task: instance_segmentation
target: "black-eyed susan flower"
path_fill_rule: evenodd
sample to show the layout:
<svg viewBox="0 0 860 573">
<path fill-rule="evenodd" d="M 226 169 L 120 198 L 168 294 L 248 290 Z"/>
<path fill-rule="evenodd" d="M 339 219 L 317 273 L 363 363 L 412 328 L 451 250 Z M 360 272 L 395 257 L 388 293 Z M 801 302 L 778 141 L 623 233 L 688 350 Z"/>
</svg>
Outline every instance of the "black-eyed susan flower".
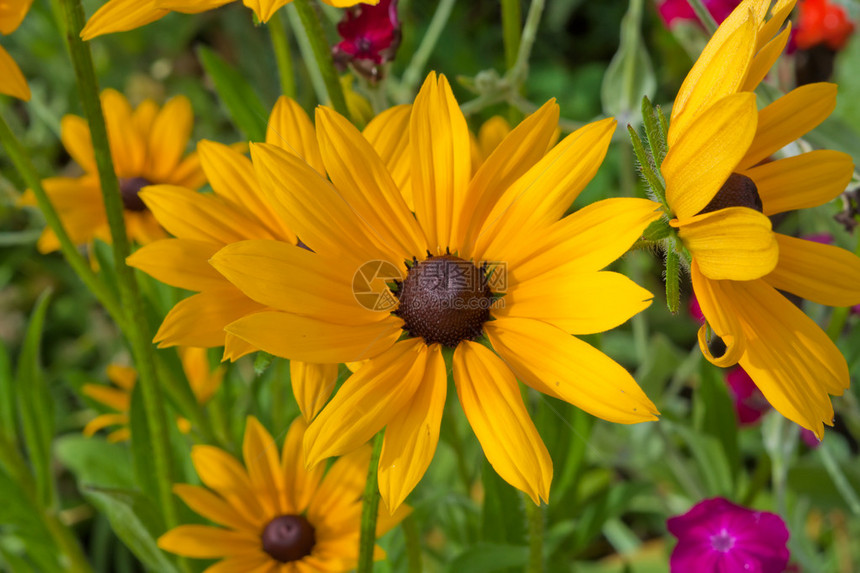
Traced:
<svg viewBox="0 0 860 573">
<path fill-rule="evenodd" d="M 259 348 L 224 331 L 226 325 L 242 317 L 266 310 L 267 305 L 251 299 L 209 265 L 208 260 L 221 248 L 235 242 L 252 239 L 276 240 L 296 245 L 299 240 L 260 189 L 250 159 L 230 147 L 210 141 L 201 141 L 197 147 L 201 165 L 213 193 L 203 194 L 175 185 L 150 186 L 139 196 L 158 222 L 173 236 L 144 246 L 128 258 L 128 263 L 165 283 L 197 293 L 174 306 L 164 320 L 154 340 L 162 347 L 179 346 L 225 347 L 225 357 L 234 360 Z M 323 174 L 324 169 L 312 122 L 298 104 L 283 96 L 275 105 L 268 123 L 266 141 L 293 153 Z M 324 405 L 337 382 L 337 364 L 311 364 L 292 360 L 290 368 L 293 390 L 303 414 L 310 420 Z M 380 129 L 379 121 L 397 128 L 405 117 L 402 108 L 395 108 L 368 125 L 367 132 L 379 144 L 379 153 L 397 158 L 397 144 L 403 133 Z"/>
<path fill-rule="evenodd" d="M 161 19 L 172 11 L 189 14 L 195 14 L 215 9 L 234 1 L 233 0 L 109 0 L 90 17 L 81 33 L 82 40 L 88 40 L 105 34 L 132 30 Z M 277 10 L 293 1 L 291 0 L 243 0 L 243 4 L 252 10 L 261 22 L 266 23 Z M 359 3 L 376 4 L 379 0 L 372 0 L 365 2 L 361 0 L 322 0 L 328 5 L 340 8 L 353 6 Z"/>
<path fill-rule="evenodd" d="M 188 557 L 221 560 L 207 569 L 207 573 L 225 572 L 340 573 L 354 569 L 357 563 L 362 505 L 361 501 L 371 450 L 365 446 L 335 462 L 324 475 L 323 466 L 306 471 L 302 443 L 306 426 L 301 417 L 293 422 L 287 434 L 281 456 L 272 437 L 254 417 L 248 417 L 242 449 L 244 465 L 229 454 L 213 446 L 199 445 L 192 449 L 191 458 L 204 487 L 180 484 L 174 486 L 174 491 L 193 511 L 221 526 L 181 525 L 160 536 L 157 544 L 164 550 Z M 377 524 L 377 536 L 384 534 L 408 515 L 410 509 L 404 506 L 392 516 L 381 510 Z M 384 558 L 384 552 L 377 546 L 375 553 L 377 559 Z"/>
<path fill-rule="evenodd" d="M 127 232 L 130 239 L 142 244 L 165 237 L 164 232 L 139 196 L 140 190 L 147 185 L 158 184 L 180 185 L 196 189 L 205 182 L 196 153 L 185 154 L 193 124 L 193 113 L 188 99 L 177 95 L 161 107 L 149 99 L 133 109 L 126 98 L 116 90 L 103 90 L 101 97 L 113 162 L 119 183 Z M 72 241 L 82 246 L 97 238 L 110 243 L 110 235 L 88 123 L 80 116 L 66 115 L 61 120 L 61 139 L 68 153 L 85 172 L 81 177 L 54 177 L 43 180 L 42 185 L 58 213 Z M 39 252 L 50 252 L 59 249 L 58 239 L 50 228 L 46 228 L 38 242 Z M 21 199 L 24 205 L 36 205 L 35 197 L 29 190 Z"/>
<path fill-rule="evenodd" d="M 686 78 L 674 103 L 668 137 L 668 151 L 661 168 L 666 184 L 666 198 L 675 218 L 671 221 L 692 257 L 691 273 L 693 287 L 708 325 L 725 342 L 725 352 L 715 357 L 708 348 L 707 324 L 699 332 L 700 349 L 713 364 L 725 367 L 740 363 L 771 404 L 782 414 L 821 437 L 824 424 L 832 424 L 833 410 L 828 394 L 839 395 L 849 386 L 849 375 L 845 359 L 823 331 L 778 291 L 786 291 L 815 302 L 833 306 L 847 306 L 860 302 L 860 258 L 843 249 L 772 232 L 770 215 L 821 205 L 840 195 L 852 177 L 852 159 L 842 152 L 818 150 L 773 160 L 771 156 L 821 123 L 835 107 L 836 85 L 821 83 L 800 87 L 758 111 L 754 89 L 777 59 L 788 38 L 790 26 L 779 32 L 795 1 L 780 0 L 767 20 L 768 0 L 747 0 L 721 25 Z"/>
<path fill-rule="evenodd" d="M 112 364 L 107 367 L 107 376 L 114 386 L 99 384 L 84 384 L 81 390 L 83 394 L 115 411 L 102 414 L 90 421 L 83 429 L 83 434 L 88 437 L 105 428 L 113 426 L 120 426 L 107 435 L 108 442 L 124 441 L 130 439 L 129 416 L 132 393 L 137 380 L 137 371 L 132 367 Z M 224 376 L 224 367 L 211 368 L 204 348 L 180 348 L 179 353 L 186 378 L 198 403 L 205 404 L 219 388 Z M 191 430 L 190 421 L 178 416 L 177 423 L 183 434 Z"/>
<path fill-rule="evenodd" d="M 9 95 L 26 101 L 30 99 L 30 89 L 20 69 L 6 50 L 0 45 L 0 87 L 0 94 Z M 18 28 L 29 10 L 33 0 L 4 0 L 0 5 L 0 36 L 11 34 Z"/>
<path fill-rule="evenodd" d="M 272 354 L 310 362 L 347 362 L 369 359 L 343 386 L 311 424 L 305 438 L 309 465 L 352 450 L 386 427 L 378 475 L 381 493 L 390 510 L 396 509 L 422 477 L 436 450 L 448 383 L 443 348 L 452 350 L 453 373 L 461 404 L 491 464 L 502 477 L 536 501 L 548 498 L 553 464 L 521 398 L 517 378 L 541 392 L 563 399 L 607 420 L 629 423 L 655 419 L 656 409 L 623 367 L 573 335 L 601 332 L 617 326 L 649 305 L 652 295 L 620 274 L 600 270 L 625 252 L 657 214 L 648 200 L 616 199 L 599 202 L 566 218 L 563 214 L 599 168 L 616 125 L 612 119 L 587 125 L 547 151 L 558 121 L 558 106 L 551 101 L 516 127 L 472 177 L 469 130 L 445 78 L 432 73 L 420 91 L 409 116 L 409 166 L 415 213 L 411 213 L 383 158 L 345 118 L 325 107 L 317 108 L 316 131 L 326 176 L 299 158 L 273 145 L 253 144 L 252 157 L 264 193 L 310 250 L 275 241 L 246 241 L 227 246 L 214 256 L 211 264 L 249 297 L 270 308 L 228 324 L 227 331 Z"/>
</svg>

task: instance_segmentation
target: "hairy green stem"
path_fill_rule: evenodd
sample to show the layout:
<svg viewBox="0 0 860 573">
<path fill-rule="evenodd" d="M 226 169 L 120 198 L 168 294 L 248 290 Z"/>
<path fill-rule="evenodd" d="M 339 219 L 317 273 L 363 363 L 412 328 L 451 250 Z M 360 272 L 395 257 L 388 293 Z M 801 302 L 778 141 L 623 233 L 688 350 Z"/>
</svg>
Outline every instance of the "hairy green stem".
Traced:
<svg viewBox="0 0 860 573">
<path fill-rule="evenodd" d="M 295 99 L 296 93 L 295 82 L 292 59 L 289 41 L 283 19 L 280 11 L 276 11 L 272 16 L 267 25 L 269 31 L 278 70 L 282 95 Z"/>
<path fill-rule="evenodd" d="M 455 0 L 440 0 L 428 27 L 418 47 L 414 53 L 406 69 L 401 77 L 401 81 L 395 99 L 401 103 L 411 102 L 413 92 L 422 78 L 426 64 L 446 25 L 455 4 Z"/>
<path fill-rule="evenodd" d="M 526 497 L 525 502 L 525 509 L 527 514 L 528 524 L 529 548 L 529 559 L 527 569 L 527 573 L 542 573 L 544 569 L 543 555 L 544 543 L 545 523 L 544 506 L 534 504 L 531 499 Z"/>
<path fill-rule="evenodd" d="M 524 82 L 528 73 L 528 63 L 533 45 L 536 39 L 541 17 L 544 9 L 545 0 L 532 0 L 521 35 L 519 48 L 515 64 L 508 72 L 508 77 L 512 85 L 518 85 Z"/>
<path fill-rule="evenodd" d="M 292 3 L 297 12 L 313 52 L 317 68 L 322 76 L 331 105 L 339 113 L 345 117 L 350 118 L 338 72 L 335 68 L 330 46 L 327 40 L 320 20 L 315 8 L 309 0 L 296 0 Z"/>
<path fill-rule="evenodd" d="M 89 46 L 82 41 L 79 35 L 84 23 L 84 15 L 81 0 L 63 0 L 68 33 L 67 38 L 74 66 L 80 98 L 90 129 L 102 194 L 113 245 L 114 262 L 122 307 L 126 314 L 124 334 L 127 338 L 138 374 L 138 380 L 148 433 L 151 438 L 152 469 L 155 479 L 156 496 L 166 527 L 171 528 L 179 524 L 176 502 L 172 494 L 173 472 L 166 412 L 156 372 L 151 333 L 145 320 L 144 306 L 133 271 L 125 262 L 130 252 L 130 248 L 124 221 L 124 211 L 117 178 L 112 161 L 109 141 L 99 95 L 99 89 Z"/>
<path fill-rule="evenodd" d="M 105 308 L 114 320 L 122 327 L 126 321 L 119 301 L 111 290 L 99 278 L 75 246 L 65 229 L 59 216 L 44 189 L 36 170 L 22 146 L 9 127 L 4 118 L 0 115 L 0 143 L 26 184 L 33 193 L 48 225 L 58 238 L 61 251 L 77 275 Z"/>
<path fill-rule="evenodd" d="M 507 69 L 511 69 L 515 66 L 520 45 L 520 36 L 522 24 L 522 17 L 520 0 L 501 0 L 502 10 L 502 16 L 503 38 L 505 54 L 505 64 Z"/>
<path fill-rule="evenodd" d="M 357 573 L 369 573 L 373 571 L 373 558 L 376 539 L 376 531 L 380 497 L 378 485 L 378 468 L 383 442 L 384 433 L 380 431 L 374 438 L 373 446 L 363 499 Z"/>
</svg>

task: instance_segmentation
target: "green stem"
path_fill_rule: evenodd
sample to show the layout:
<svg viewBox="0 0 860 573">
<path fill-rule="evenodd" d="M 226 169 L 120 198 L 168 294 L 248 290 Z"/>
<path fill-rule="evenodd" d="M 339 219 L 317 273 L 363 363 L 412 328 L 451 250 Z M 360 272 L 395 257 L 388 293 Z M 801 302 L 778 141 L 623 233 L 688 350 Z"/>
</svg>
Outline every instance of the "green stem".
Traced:
<svg viewBox="0 0 860 573">
<path fill-rule="evenodd" d="M 373 558 L 376 540 L 376 530 L 379 507 L 378 468 L 383 442 L 383 433 L 381 430 L 374 439 L 363 500 L 357 573 L 371 573 L 373 569 Z"/>
<path fill-rule="evenodd" d="M 75 535 L 65 526 L 54 513 L 43 513 L 43 522 L 50 533 L 54 541 L 68 562 L 63 564 L 64 570 L 70 573 L 91 573 L 92 569 Z"/>
<path fill-rule="evenodd" d="M 413 515 L 408 515 L 402 523 L 402 527 L 405 539 L 405 545 L 407 560 L 407 573 L 422 573 L 421 546 L 420 536 L 417 523 Z"/>
<path fill-rule="evenodd" d="M 524 27 L 522 31 L 519 48 L 515 64 L 508 72 L 508 77 L 512 85 L 516 86 L 524 82 L 528 73 L 528 63 L 533 45 L 536 39 L 541 17 L 544 9 L 545 0 L 532 0 L 529 9 Z"/>
<path fill-rule="evenodd" d="M 150 332 L 145 321 L 139 318 L 145 316 L 143 303 L 133 271 L 125 262 L 130 252 L 130 248 L 124 221 L 124 212 L 117 179 L 112 160 L 106 126 L 99 96 L 99 90 L 89 46 L 82 41 L 79 35 L 84 23 L 84 15 L 81 0 L 63 0 L 68 32 L 67 38 L 75 70 L 80 98 L 90 129 L 102 194 L 113 245 L 114 261 L 122 306 L 126 313 L 124 333 L 128 340 L 136 368 L 148 433 L 151 438 L 152 468 L 155 478 L 156 496 L 166 527 L 171 528 L 179 524 L 176 502 L 172 493 L 173 472 L 166 413 L 157 376 Z"/>
<path fill-rule="evenodd" d="M 272 16 L 267 26 L 269 31 L 279 75 L 282 95 L 295 99 L 296 91 L 292 59 L 289 41 L 284 23 L 280 11 L 276 11 Z"/>
<path fill-rule="evenodd" d="M 305 64 L 304 68 L 308 73 L 315 94 L 319 102 L 327 101 L 328 97 L 324 80 L 320 71 L 315 64 L 314 53 L 308 36 L 294 4 L 290 3 L 285 7 L 290 25 Z"/>
<path fill-rule="evenodd" d="M 456 0 L 440 0 L 419 46 L 414 53 L 406 69 L 401 77 L 400 86 L 395 99 L 402 103 L 411 102 L 413 91 L 423 77 L 423 73 L 428 60 L 446 25 Z"/>
<path fill-rule="evenodd" d="M 503 37 L 505 53 L 505 63 L 506 69 L 510 69 L 515 66 L 520 45 L 520 36 L 522 25 L 521 5 L 520 0 L 501 0 L 502 10 L 502 17 Z"/>
<path fill-rule="evenodd" d="M 544 539 L 544 506 L 534 504 L 528 497 L 525 501 L 525 507 L 527 515 L 529 532 L 529 560 L 527 569 L 527 573 L 542 573 L 544 570 L 543 555 Z"/>
<path fill-rule="evenodd" d="M 0 142 L 26 184 L 33 193 L 48 225 L 58 238 L 61 251 L 73 269 L 81 280 L 107 310 L 113 319 L 122 327 L 125 322 L 125 318 L 118 300 L 113 293 L 98 277 L 76 247 L 67 233 L 59 216 L 42 186 L 41 181 L 30 159 L 2 116 L 0 116 Z"/>
<path fill-rule="evenodd" d="M 339 113 L 345 117 L 350 118 L 338 72 L 335 68 L 330 46 L 315 8 L 309 0 L 295 0 L 292 4 L 297 11 L 314 55 L 317 67 L 322 76 L 331 105 Z"/>
<path fill-rule="evenodd" d="M 701 0 L 686 0 L 695 13 L 699 20 L 703 24 L 710 37 L 714 34 L 718 26 L 714 18 Z"/>
<path fill-rule="evenodd" d="M 821 443 L 817 449 L 817 451 L 828 474 L 851 511 L 855 516 L 860 515 L 860 499 L 833 457 L 828 444 Z"/>
</svg>

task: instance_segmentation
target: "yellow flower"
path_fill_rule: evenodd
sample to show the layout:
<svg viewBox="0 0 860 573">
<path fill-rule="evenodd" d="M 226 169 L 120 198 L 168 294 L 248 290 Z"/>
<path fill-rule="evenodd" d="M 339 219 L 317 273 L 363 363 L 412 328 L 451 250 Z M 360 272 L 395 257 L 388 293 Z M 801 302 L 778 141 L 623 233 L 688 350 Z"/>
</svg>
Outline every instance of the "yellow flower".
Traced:
<svg viewBox="0 0 860 573">
<path fill-rule="evenodd" d="M 770 3 L 766 0 L 745 0 L 719 28 L 688 75 L 673 106 L 668 142 L 669 148 L 661 169 L 666 182 L 666 196 L 675 218 L 671 221 L 692 256 L 691 276 L 694 290 L 710 327 L 725 343 L 726 351 L 718 357 L 709 352 L 706 326 L 699 331 L 700 349 L 713 364 L 725 367 L 739 362 L 773 406 L 785 416 L 822 437 L 824 423 L 832 425 L 833 411 L 828 394 L 840 395 L 850 382 L 846 361 L 824 332 L 778 290 L 826 305 L 847 306 L 860 302 L 860 259 L 845 250 L 772 232 L 769 215 L 821 205 L 840 195 L 852 177 L 852 159 L 837 151 L 818 150 L 771 161 L 771 156 L 818 125 L 835 107 L 836 85 L 823 83 L 799 87 L 759 111 L 753 91 L 779 56 L 788 38 L 790 25 L 777 35 L 795 0 L 779 0 L 769 20 L 765 18 Z"/>
<path fill-rule="evenodd" d="M 129 416 L 131 397 L 137 378 L 137 373 L 134 368 L 111 363 L 107 369 L 107 377 L 117 387 L 112 387 L 101 384 L 85 384 L 82 388 L 83 393 L 94 400 L 107 406 L 116 412 L 99 415 L 88 423 L 82 431 L 85 436 L 90 437 L 100 430 L 110 426 L 122 426 L 107 436 L 109 442 L 124 441 L 130 439 Z M 179 352 L 184 372 L 198 403 L 205 404 L 218 389 L 223 379 L 224 367 L 210 368 L 206 350 L 202 348 L 180 348 Z M 184 418 L 177 416 L 177 424 L 183 433 L 189 432 L 191 428 L 190 422 Z"/>
<path fill-rule="evenodd" d="M 227 331 L 270 353 L 295 360 L 338 363 L 369 359 L 342 387 L 309 427 L 305 440 L 309 465 L 349 452 L 386 427 L 379 469 L 380 490 L 388 508 L 394 510 L 421 479 L 436 449 L 448 384 L 443 347 L 453 349 L 453 370 L 460 402 L 490 462 L 502 477 L 537 501 L 548 497 L 552 471 L 551 459 L 527 412 L 516 379 L 548 395 L 563 399 L 607 420 L 629 423 L 655 419 L 656 409 L 623 367 L 573 335 L 601 332 L 617 326 L 649 305 L 653 295 L 619 274 L 599 271 L 626 251 L 658 214 L 651 201 L 632 199 L 607 199 L 562 219 L 566 210 L 599 168 L 615 128 L 614 120 L 599 121 L 575 132 L 547 153 L 558 119 L 558 105 L 549 102 L 514 129 L 472 178 L 468 128 L 446 79 L 430 73 L 408 117 L 409 155 L 403 158 L 410 175 L 416 214 L 411 213 L 386 162 L 347 120 L 327 107 L 317 107 L 316 126 L 322 161 L 331 182 L 300 158 L 270 144 L 253 144 L 252 157 L 264 193 L 311 251 L 277 241 L 246 241 L 227 246 L 214 256 L 211 263 L 246 295 L 270 308 L 228 324 Z M 478 341 L 485 332 L 498 355 Z M 385 284 L 395 279 L 401 285 L 392 292 Z M 408 131 L 397 124 L 391 133 Z"/>
<path fill-rule="evenodd" d="M 81 33 L 82 40 L 88 40 L 104 34 L 127 31 L 135 29 L 158 20 L 172 11 L 189 14 L 197 14 L 218 8 L 235 0 L 109 0 L 90 17 Z M 244 5 L 252 10 L 260 22 L 267 22 L 278 9 L 293 1 L 291 0 L 242 0 Z M 375 5 L 380 0 L 322 0 L 328 5 L 340 8 L 352 6 L 361 3 Z"/>
<path fill-rule="evenodd" d="M 161 536 L 157 543 L 162 549 L 187 557 L 222 560 L 206 569 L 206 573 L 228 572 L 337 573 L 348 571 L 356 567 L 362 506 L 361 501 L 370 455 L 368 446 L 337 460 L 323 476 L 323 467 L 307 471 L 301 446 L 306 423 L 300 418 L 293 422 L 287 434 L 280 459 L 274 439 L 254 417 L 248 417 L 243 446 L 244 465 L 223 450 L 207 445 L 194 446 L 191 457 L 200 479 L 207 488 L 182 484 L 175 485 L 173 491 L 195 512 L 224 527 L 200 525 L 180 525 Z M 382 535 L 400 522 L 412 510 L 404 507 L 392 517 L 381 511 L 377 524 L 377 536 Z M 384 552 L 377 545 L 375 558 L 384 558 Z"/>
<path fill-rule="evenodd" d="M 20 69 L 5 49 L 0 45 L 0 78 L 4 78 L 0 83 L 0 94 L 9 95 L 25 101 L 30 99 L 30 90 Z M 16 30 L 29 10 L 33 0 L 0 0 L 0 35 L 8 35 Z"/>
<path fill-rule="evenodd" d="M 142 244 L 165 237 L 164 232 L 138 195 L 143 186 L 164 183 L 198 188 L 205 182 L 196 153 L 185 154 L 193 123 L 192 109 L 187 98 L 177 95 L 160 108 L 154 101 L 146 100 L 134 110 L 123 95 L 113 89 L 102 91 L 101 99 L 106 121 L 111 151 L 123 201 L 125 222 L 129 238 Z M 80 116 L 66 115 L 61 122 L 61 137 L 66 150 L 84 171 L 81 177 L 54 177 L 41 181 L 66 230 L 75 244 L 86 244 L 97 238 L 110 242 L 110 236 L 88 124 Z M 51 229 L 46 227 L 37 245 L 42 254 L 59 249 L 59 241 Z M 22 205 L 36 205 L 35 196 L 28 190 L 22 197 Z"/>
</svg>

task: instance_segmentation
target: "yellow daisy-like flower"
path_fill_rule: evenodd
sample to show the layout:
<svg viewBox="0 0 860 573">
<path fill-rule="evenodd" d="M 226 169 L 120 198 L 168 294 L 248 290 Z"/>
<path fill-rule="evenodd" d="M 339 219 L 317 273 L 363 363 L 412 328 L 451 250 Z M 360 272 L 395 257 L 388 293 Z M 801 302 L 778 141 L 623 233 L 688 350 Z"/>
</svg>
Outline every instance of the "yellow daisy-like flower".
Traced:
<svg viewBox="0 0 860 573">
<path fill-rule="evenodd" d="M 739 362 L 772 405 L 785 416 L 822 437 L 824 424 L 832 424 L 833 411 L 828 394 L 840 395 L 850 382 L 846 361 L 824 331 L 778 291 L 786 291 L 815 302 L 833 306 L 848 306 L 860 302 L 860 259 L 843 249 L 772 232 L 769 215 L 821 205 L 840 195 L 852 177 L 852 160 L 847 154 L 822 149 L 771 161 L 771 156 L 818 125 L 835 107 L 836 85 L 824 83 L 808 85 L 796 89 L 759 111 L 753 91 L 779 56 L 788 38 L 790 25 L 778 33 L 795 0 L 780 0 L 767 20 L 768 0 L 745 0 L 719 28 L 684 81 L 673 108 L 668 138 L 669 149 L 661 168 L 666 184 L 666 197 L 675 218 L 671 221 L 692 256 L 692 285 L 710 328 L 725 342 L 726 352 L 715 357 L 708 348 L 707 326 L 699 331 L 700 349 L 713 364 L 725 367 Z"/>
<path fill-rule="evenodd" d="M 0 87 L 0 94 L 9 95 L 25 101 L 30 99 L 30 90 L 20 69 L 6 50 L 0 45 Z M 8 35 L 15 31 L 20 25 L 30 8 L 33 0 L 0 0 L 0 35 Z"/>
<path fill-rule="evenodd" d="M 122 426 L 106 436 L 109 442 L 127 441 L 131 436 L 129 426 L 129 413 L 132 393 L 137 380 L 137 371 L 132 367 L 111 364 L 107 368 L 108 379 L 114 383 L 115 387 L 98 384 L 85 384 L 82 388 L 82 393 L 116 412 L 99 415 L 88 423 L 82 431 L 85 436 L 90 437 L 100 430 L 112 426 Z M 191 388 L 199 404 L 205 404 L 214 394 L 220 386 L 225 372 L 223 367 L 210 368 L 206 350 L 202 348 L 180 348 L 179 352 L 184 372 Z M 191 428 L 190 422 L 184 418 L 177 416 L 177 424 L 183 433 L 189 432 Z"/>
<path fill-rule="evenodd" d="M 208 568 L 204 573 L 309 573 L 314 572 L 341 573 L 355 568 L 357 563 L 362 506 L 361 502 L 371 449 L 366 446 L 336 461 L 323 476 L 323 467 L 306 471 L 302 443 L 306 425 L 301 418 L 293 422 L 287 434 L 280 459 L 274 439 L 254 417 L 248 417 L 242 449 L 244 465 L 227 453 L 213 446 L 199 445 L 192 449 L 191 457 L 200 479 L 207 488 L 182 484 L 175 485 L 173 490 L 192 510 L 222 526 L 181 525 L 159 537 L 158 544 L 164 550 L 188 557 L 221 560 Z M 405 518 L 411 510 L 405 506 L 392 516 L 381 510 L 377 524 L 377 536 L 384 534 Z M 385 558 L 383 550 L 376 546 L 375 559 Z"/>
<path fill-rule="evenodd" d="M 86 41 L 105 34 L 132 30 L 161 19 L 172 11 L 189 14 L 197 14 L 218 8 L 236 0 L 109 0 L 90 17 L 81 33 L 81 38 Z M 242 0 L 243 4 L 252 10 L 261 22 L 266 23 L 277 10 L 293 1 L 291 0 Z M 380 0 L 322 0 L 328 5 L 340 8 L 350 7 L 360 3 L 375 5 Z"/>
<path fill-rule="evenodd" d="M 468 128 L 446 79 L 430 73 L 409 114 L 409 155 L 402 158 L 410 175 L 416 213 L 411 213 L 384 159 L 355 127 L 330 108 L 317 107 L 316 130 L 326 177 L 298 157 L 270 144 L 253 144 L 252 157 L 264 194 L 310 250 L 275 241 L 246 241 L 227 246 L 214 256 L 211 264 L 252 299 L 271 308 L 228 324 L 227 331 L 272 354 L 296 360 L 338 363 L 369 359 L 343 386 L 311 424 L 305 438 L 309 465 L 353 450 L 386 426 L 379 470 L 380 493 L 391 511 L 397 508 L 422 477 L 436 449 L 448 384 L 443 348 L 453 349 L 453 372 L 460 401 L 489 461 L 502 477 L 537 501 L 548 497 L 553 465 L 521 398 L 517 378 L 541 392 L 563 399 L 607 420 L 629 423 L 655 419 L 656 409 L 623 367 L 571 334 L 597 333 L 616 327 L 649 305 L 652 295 L 622 275 L 600 270 L 624 253 L 658 213 L 648 200 L 614 199 L 600 202 L 565 218 L 563 214 L 599 168 L 615 128 L 614 119 L 600 121 L 578 130 L 547 152 L 558 122 L 558 105 L 550 101 L 511 132 L 472 178 Z M 497 354 L 478 342 L 485 333 Z M 398 281 L 392 292 L 385 281 Z"/>
<path fill-rule="evenodd" d="M 101 97 L 115 170 L 119 180 L 127 232 L 130 239 L 142 244 L 165 237 L 164 232 L 138 195 L 143 186 L 163 183 L 198 188 L 205 182 L 196 153 L 185 154 L 193 123 L 193 113 L 188 99 L 183 96 L 175 96 L 161 108 L 151 100 L 146 100 L 133 110 L 124 95 L 114 90 L 103 90 Z M 110 236 L 88 124 L 84 118 L 67 114 L 61 121 L 61 138 L 68 153 L 86 173 L 79 177 L 54 177 L 43 180 L 42 185 L 58 213 L 72 241 L 82 246 L 97 238 L 110 243 Z M 59 241 L 51 229 L 46 227 L 38 243 L 39 252 L 46 253 L 59 249 Z M 28 190 L 21 199 L 22 205 L 36 205 L 35 195 Z"/>
</svg>

